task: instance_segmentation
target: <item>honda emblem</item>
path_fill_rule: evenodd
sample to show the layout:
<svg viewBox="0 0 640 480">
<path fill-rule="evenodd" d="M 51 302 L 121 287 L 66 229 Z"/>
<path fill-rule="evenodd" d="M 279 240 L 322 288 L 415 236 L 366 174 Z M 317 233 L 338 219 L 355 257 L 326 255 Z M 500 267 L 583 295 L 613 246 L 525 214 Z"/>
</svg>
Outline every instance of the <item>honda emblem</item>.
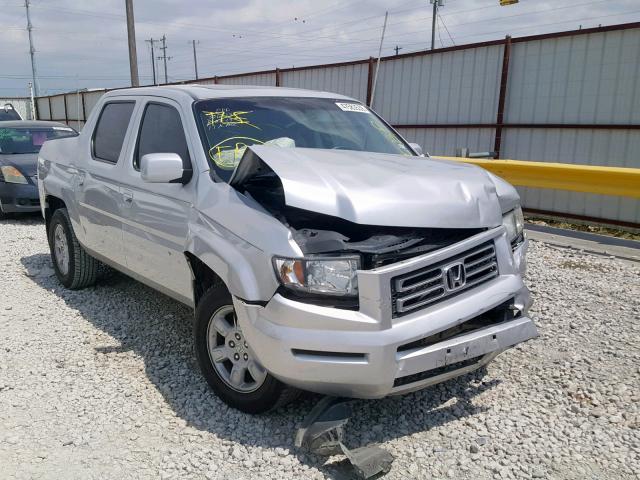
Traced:
<svg viewBox="0 0 640 480">
<path fill-rule="evenodd" d="M 447 290 L 451 292 L 458 290 L 464 287 L 466 283 L 466 270 L 464 264 L 460 262 L 446 266 L 444 270 L 445 281 Z"/>
</svg>

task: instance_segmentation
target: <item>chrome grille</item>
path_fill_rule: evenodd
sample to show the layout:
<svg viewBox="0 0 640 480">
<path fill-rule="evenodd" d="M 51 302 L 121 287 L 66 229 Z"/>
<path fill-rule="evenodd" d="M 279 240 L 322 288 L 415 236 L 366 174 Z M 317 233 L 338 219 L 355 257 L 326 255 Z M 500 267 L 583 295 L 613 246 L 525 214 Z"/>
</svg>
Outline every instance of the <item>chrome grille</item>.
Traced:
<svg viewBox="0 0 640 480">
<path fill-rule="evenodd" d="M 393 315 L 395 317 L 404 315 L 433 304 L 488 281 L 498 276 L 498 271 L 495 247 L 493 241 L 489 241 L 436 264 L 405 274 L 392 278 L 391 282 Z M 465 279 L 460 286 L 460 274 Z"/>
</svg>

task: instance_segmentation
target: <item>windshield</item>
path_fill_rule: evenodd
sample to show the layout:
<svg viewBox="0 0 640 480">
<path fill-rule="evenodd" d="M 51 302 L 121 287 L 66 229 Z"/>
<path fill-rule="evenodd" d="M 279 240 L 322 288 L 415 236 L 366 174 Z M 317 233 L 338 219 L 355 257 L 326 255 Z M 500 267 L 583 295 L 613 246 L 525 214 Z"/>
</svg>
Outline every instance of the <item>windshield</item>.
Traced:
<svg viewBox="0 0 640 480">
<path fill-rule="evenodd" d="M 68 137 L 77 135 L 76 131 L 69 127 L 62 126 L 58 127 L 0 127 L 0 154 L 25 154 L 38 153 L 46 140 Z"/>
<path fill-rule="evenodd" d="M 294 147 L 349 150 L 409 155 L 415 155 L 403 140 L 366 107 L 353 101 L 322 98 L 306 98 L 256 97 L 252 98 L 207 100 L 195 103 L 196 115 L 204 137 L 209 159 L 218 174 L 224 181 L 228 181 L 234 169 L 242 157 L 247 146 L 263 144 L 285 147 Z"/>
</svg>

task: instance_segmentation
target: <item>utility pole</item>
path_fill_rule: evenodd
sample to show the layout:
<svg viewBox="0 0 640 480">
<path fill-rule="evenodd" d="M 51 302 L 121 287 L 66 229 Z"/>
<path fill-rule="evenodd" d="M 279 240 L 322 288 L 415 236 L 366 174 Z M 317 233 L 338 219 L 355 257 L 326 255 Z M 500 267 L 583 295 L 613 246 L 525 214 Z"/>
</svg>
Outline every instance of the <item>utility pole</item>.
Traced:
<svg viewBox="0 0 640 480">
<path fill-rule="evenodd" d="M 397 44 L 394 48 L 396 57 L 399 53 L 400 52 L 398 51 L 403 49 L 403 47 L 399 47 Z"/>
<path fill-rule="evenodd" d="M 34 91 L 32 82 L 28 82 L 30 97 L 31 109 L 30 107 L 31 115 L 31 120 L 36 120 L 36 111 L 35 104 Z"/>
<path fill-rule="evenodd" d="M 160 41 L 152 38 L 149 39 L 144 41 L 149 43 L 151 48 L 151 61 L 152 71 L 153 85 L 157 85 L 156 73 L 155 62 L 156 61 L 154 51 L 154 43 Z"/>
<path fill-rule="evenodd" d="M 198 66 L 197 61 L 196 46 L 196 40 L 192 40 L 193 50 L 194 63 L 195 71 L 195 78 L 196 80 L 199 78 L 198 75 Z M 198 41 L 197 41 L 198 44 L 200 42 Z"/>
<path fill-rule="evenodd" d="M 158 59 L 162 59 L 164 63 L 164 72 L 165 82 L 163 83 L 167 84 L 168 82 L 167 67 L 167 60 L 169 60 L 173 57 L 168 57 L 166 54 L 167 47 L 166 44 L 166 35 L 163 35 L 163 36 L 160 41 L 162 42 L 162 47 L 159 48 L 163 51 L 163 55 L 158 57 Z"/>
<path fill-rule="evenodd" d="M 130 66 L 131 86 L 135 87 L 139 86 L 139 81 L 137 59 L 135 32 L 134 19 L 133 0 L 125 0 L 126 12 L 127 30 L 128 40 L 129 60 Z"/>
<path fill-rule="evenodd" d="M 27 21 L 27 26 L 28 36 L 30 47 L 30 53 L 32 72 L 32 78 L 34 93 L 36 97 L 39 95 L 39 91 L 38 87 L 36 71 L 35 54 L 35 49 L 33 45 L 32 29 L 33 29 L 30 18 L 30 11 L 29 9 L 30 5 L 29 0 L 25 0 L 25 4 Z"/>
<path fill-rule="evenodd" d="M 432 23 L 432 33 L 431 46 L 431 50 L 435 50 L 435 39 L 437 24 L 436 19 L 437 21 L 438 8 L 444 6 L 444 0 L 430 0 L 430 2 L 433 6 Z"/>
<path fill-rule="evenodd" d="M 381 60 L 381 56 L 385 34 L 387 25 L 388 15 L 388 11 L 386 11 L 385 14 L 384 22 L 381 37 L 380 44 L 377 61 L 375 73 L 374 75 L 369 106 L 372 108 L 374 103 L 374 97 L 376 89 L 378 74 Z"/>
</svg>

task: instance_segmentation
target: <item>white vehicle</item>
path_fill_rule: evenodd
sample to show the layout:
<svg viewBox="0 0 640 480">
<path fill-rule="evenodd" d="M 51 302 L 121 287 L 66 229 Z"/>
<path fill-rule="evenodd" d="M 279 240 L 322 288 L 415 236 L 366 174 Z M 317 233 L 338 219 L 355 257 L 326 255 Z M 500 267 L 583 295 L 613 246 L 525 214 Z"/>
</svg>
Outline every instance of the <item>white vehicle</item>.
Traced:
<svg viewBox="0 0 640 480">
<path fill-rule="evenodd" d="M 376 398 L 414 391 L 479 368 L 503 351 L 538 334 L 526 312 L 532 300 L 523 282 L 526 246 L 519 198 L 513 186 L 478 167 L 426 158 L 372 111 L 354 99 L 335 94 L 284 88 L 189 85 L 116 90 L 103 96 L 78 137 L 46 142 L 39 155 L 39 189 L 56 275 L 67 288 L 81 288 L 94 283 L 100 261 L 196 309 L 194 335 L 197 356 L 205 377 L 218 396 L 231 406 L 252 413 L 267 411 L 293 398 L 298 388 L 337 396 Z"/>
</svg>

